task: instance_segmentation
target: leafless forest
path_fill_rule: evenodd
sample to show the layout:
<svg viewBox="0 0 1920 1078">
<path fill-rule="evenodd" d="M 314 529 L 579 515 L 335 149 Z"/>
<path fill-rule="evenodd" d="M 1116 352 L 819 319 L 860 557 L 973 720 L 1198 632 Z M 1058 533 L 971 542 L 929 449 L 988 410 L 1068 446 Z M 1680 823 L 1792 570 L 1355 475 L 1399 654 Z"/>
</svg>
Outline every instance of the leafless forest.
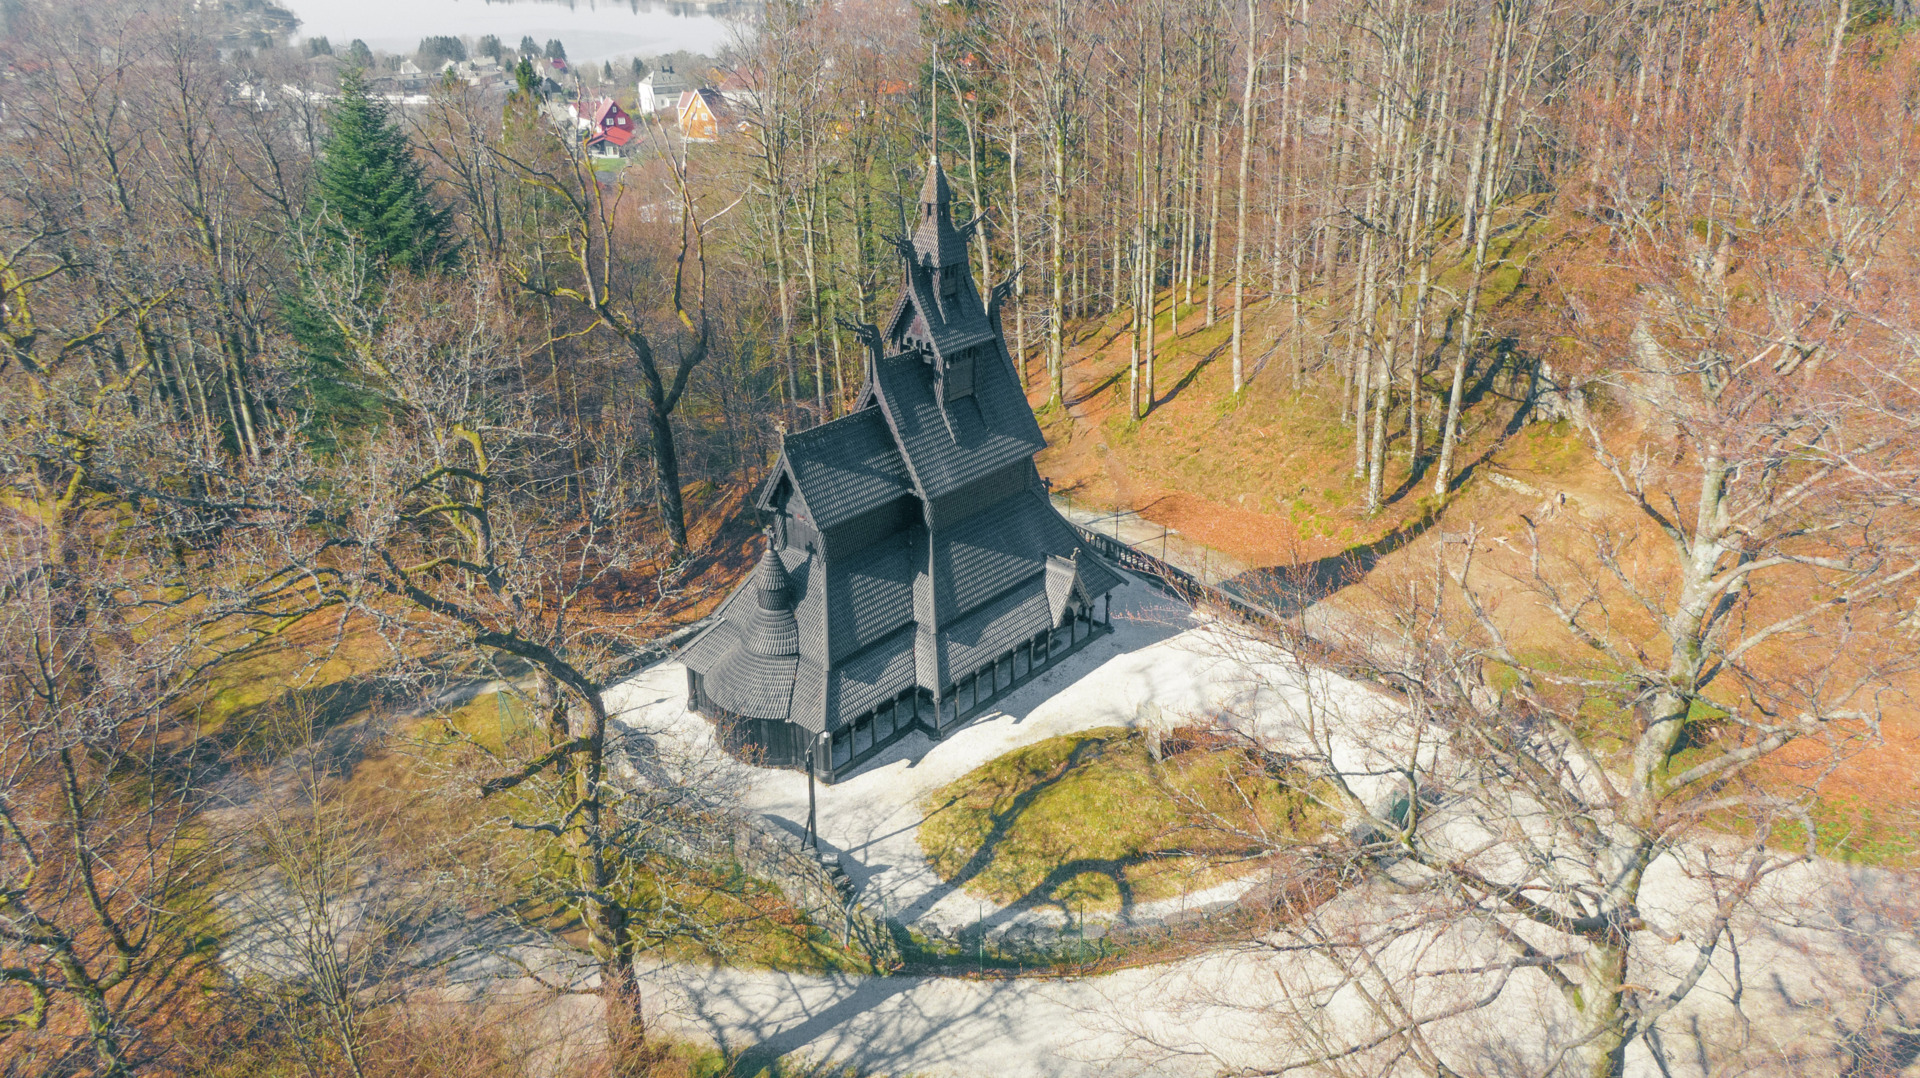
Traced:
<svg viewBox="0 0 1920 1078">
<path fill-rule="evenodd" d="M 1091 394 L 1068 379 L 1076 349 L 1117 330 L 1128 360 L 1112 391 L 1142 425 L 1179 390 L 1159 366 L 1172 346 L 1220 326 L 1228 410 L 1256 385 L 1338 418 L 1356 513 L 1414 500 L 1449 538 L 1416 568 L 1368 581 L 1343 640 L 1315 644 L 1408 702 L 1380 766 L 1409 783 L 1392 812 L 1333 782 L 1323 796 L 1355 822 L 1331 878 L 1401 896 L 1364 924 L 1349 904 L 1298 912 L 1242 946 L 1338 973 L 1249 1009 L 1274 1034 L 1271 1064 L 1201 1060 L 1215 1073 L 1620 1074 L 1703 981 L 1772 882 L 1823 858 L 1822 781 L 1912 723 L 1920 570 L 1920 13 L 1910 0 L 1197 0 L 961 0 L 943 4 L 771 2 L 704 77 L 731 95 L 722 138 L 695 144 L 651 116 L 620 168 L 590 156 L 533 87 L 494 95 L 445 79 L 424 106 L 371 107 L 407 144 L 365 182 L 373 217 L 356 218 L 325 169 L 346 115 L 290 49 L 221 50 L 199 4 L 18 1 L 0 47 L 0 1075 L 714 1074 L 649 1023 L 638 967 L 694 953 L 767 961 L 841 938 L 704 843 L 736 826 L 725 778 L 618 734 L 605 692 L 735 581 L 758 526 L 747 503 L 781 436 L 844 415 L 861 390 L 861 325 L 887 320 L 914 195 L 935 152 L 972 215 L 975 279 L 1011 285 L 1004 331 L 1043 420 Z M 1691 1073 L 1899 1074 L 1915 1057 L 1912 951 L 1836 988 L 1802 1057 L 1715 1031 Z M 1475 429 L 1553 423 L 1621 513 L 1532 512 L 1499 548 L 1449 511 Z M 452 923 L 513 941 L 540 931 L 595 975 L 591 1051 L 522 1043 L 545 997 L 451 1006 Z M 1561 1001 L 1526 1053 L 1474 1056 L 1447 1024 L 1527 984 Z M 1643 875 L 1662 857 L 1685 862 L 1699 924 L 1671 931 L 1642 909 Z M 460 719 L 452 688 L 513 685 L 514 730 Z M 1246 744 L 1279 766 L 1334 765 L 1341 736 L 1316 728 L 1305 742 Z M 1417 937 L 1471 969 L 1403 975 L 1392 942 Z M 1325 997 L 1346 987 L 1369 1000 L 1357 1025 L 1322 1029 Z M 1139 1059 L 1192 1054 L 1143 1029 Z M 869 973 L 887 963 L 843 946 L 830 961 Z M 1269 625 L 1235 646 L 1297 642 Z"/>
</svg>

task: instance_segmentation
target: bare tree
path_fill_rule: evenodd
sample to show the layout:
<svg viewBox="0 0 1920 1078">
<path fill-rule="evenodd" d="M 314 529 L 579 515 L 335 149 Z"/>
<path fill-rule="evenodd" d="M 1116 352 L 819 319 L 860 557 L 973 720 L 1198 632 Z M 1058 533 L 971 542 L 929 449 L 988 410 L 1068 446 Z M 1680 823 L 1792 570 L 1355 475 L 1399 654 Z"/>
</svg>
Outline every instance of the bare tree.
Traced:
<svg viewBox="0 0 1920 1078">
<path fill-rule="evenodd" d="M 671 274 L 660 271 L 658 257 L 644 257 L 633 233 L 638 223 L 622 211 L 626 189 L 606 190 L 584 150 L 557 130 L 531 134 L 528 145 L 501 156 L 510 179 L 528 188 L 554 214 L 554 233 L 520 237 L 505 262 L 509 275 L 527 292 L 572 306 L 591 328 L 609 334 L 627 353 L 642 381 L 648 406 L 645 416 L 657 481 L 656 496 L 674 553 L 686 553 L 688 537 L 673 419 L 693 370 L 709 356 L 713 333 L 707 310 L 705 227 L 683 160 L 675 157 L 659 132 L 655 136 L 672 180 L 668 194 L 678 232 Z M 665 341 L 675 352 L 671 361 L 656 351 L 656 341 Z"/>
<path fill-rule="evenodd" d="M 1485 1066 L 1462 1027 L 1528 1013 L 1533 1049 L 1507 1066 L 1612 1078 L 1710 976 L 1739 980 L 1733 953 L 1784 872 L 1817 879 L 1825 835 L 1814 809 L 1822 780 L 1843 760 L 1875 743 L 1893 689 L 1915 670 L 1920 650 L 1907 625 L 1920 572 L 1920 402 L 1909 374 L 1917 355 L 1901 275 L 1884 256 L 1888 240 L 1908 228 L 1911 149 L 1885 136 L 1898 111 L 1857 68 L 1842 73 L 1853 107 L 1846 169 L 1830 158 L 1802 167 L 1807 140 L 1790 121 L 1757 134 L 1723 165 L 1745 184 L 1679 183 L 1662 155 L 1613 176 L 1604 265 L 1582 257 L 1558 267 L 1561 396 L 1609 494 L 1554 495 L 1526 515 L 1517 541 L 1470 528 L 1435 545 L 1430 571 L 1381 579 L 1335 656 L 1402 695 L 1391 722 L 1324 704 L 1310 694 L 1283 719 L 1249 716 L 1241 729 L 1264 753 L 1316 761 L 1332 804 L 1354 820 L 1351 867 L 1372 882 L 1259 945 L 1316 961 L 1279 1008 L 1291 1067 L 1341 1063 L 1380 1069 L 1403 1057 L 1439 1074 Z M 1365 996 L 1367 1020 L 1339 1031 L 1311 1023 L 1312 1011 L 1349 987 Z M 1718 114 L 1675 114 L 1643 139 L 1700 138 Z M 1531 603 L 1494 601 L 1517 588 Z M 1800 197 L 1811 175 L 1819 198 Z"/>
</svg>

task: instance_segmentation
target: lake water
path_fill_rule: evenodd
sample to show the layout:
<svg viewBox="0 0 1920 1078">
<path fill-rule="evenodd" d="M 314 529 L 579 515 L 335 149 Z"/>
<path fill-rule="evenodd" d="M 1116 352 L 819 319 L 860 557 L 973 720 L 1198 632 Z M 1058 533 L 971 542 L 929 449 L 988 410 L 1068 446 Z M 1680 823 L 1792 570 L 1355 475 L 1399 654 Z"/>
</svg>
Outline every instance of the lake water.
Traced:
<svg viewBox="0 0 1920 1078">
<path fill-rule="evenodd" d="M 739 2 L 696 3 L 644 0 L 308 0 L 278 0 L 302 21 L 296 37 L 327 37 L 338 53 L 351 39 L 363 39 L 371 48 L 410 53 L 424 37 L 439 35 L 468 36 L 496 35 L 511 49 L 526 35 L 542 43 L 555 38 L 563 42 L 567 57 L 576 63 L 638 56 L 648 58 L 682 49 L 715 56 L 731 37 L 731 23 L 758 6 Z"/>
</svg>

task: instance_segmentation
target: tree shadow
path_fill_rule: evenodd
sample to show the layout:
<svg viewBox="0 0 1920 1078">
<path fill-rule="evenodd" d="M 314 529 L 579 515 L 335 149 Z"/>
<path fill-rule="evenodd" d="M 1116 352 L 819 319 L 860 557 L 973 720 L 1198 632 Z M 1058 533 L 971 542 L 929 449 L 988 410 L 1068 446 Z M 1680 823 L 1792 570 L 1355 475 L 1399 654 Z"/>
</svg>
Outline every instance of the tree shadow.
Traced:
<svg viewBox="0 0 1920 1078">
<path fill-rule="evenodd" d="M 1026 910 L 1056 908 L 1070 925 L 1077 914 L 1084 924 L 1086 913 L 1086 895 L 1074 893 L 1074 882 L 1091 873 L 1106 878 L 1114 888 L 1119 920 L 1129 923 L 1140 900 L 1132 873 L 1143 866 L 1196 856 L 1200 851 L 1176 845 L 1142 850 L 1120 857 L 1076 857 L 1050 865 L 1044 876 L 1018 897 L 1003 904 L 995 916 L 974 926 L 985 934 L 994 920 L 1003 920 Z M 1037 782 L 1022 790 L 1005 807 L 990 813 L 991 826 L 965 864 L 949 879 L 943 897 L 979 878 L 998 857 L 1020 819 L 1040 796 L 1077 771 L 1125 745 L 1125 739 L 1088 738 L 1076 744 L 1066 757 Z M 1248 849 L 1207 850 L 1207 856 L 1231 860 L 1252 857 L 1259 851 Z M 928 818 L 953 806 L 953 799 L 930 810 Z M 1162 840 L 1172 831 L 1159 833 Z"/>
<path fill-rule="evenodd" d="M 1527 418 L 1532 412 L 1537 386 L 1531 386 L 1526 397 L 1516 397 L 1499 391 L 1496 384 L 1500 375 L 1512 371 L 1515 362 L 1512 338 L 1501 340 L 1496 347 L 1496 361 L 1488 364 L 1475 380 L 1471 388 L 1463 393 L 1462 415 L 1469 407 L 1479 405 L 1490 396 L 1499 396 L 1515 406 L 1499 433 L 1488 447 L 1459 469 L 1449 482 L 1448 490 L 1449 495 L 1461 489 L 1479 467 L 1485 464 L 1515 435 L 1526 426 Z"/>
<path fill-rule="evenodd" d="M 964 887 L 983 873 L 994 861 L 1015 825 L 1040 795 L 1056 786 L 1076 768 L 1088 762 L 1104 750 L 1105 742 L 1090 738 L 1080 742 L 1046 776 L 1017 793 L 1008 804 L 989 813 L 989 828 L 972 855 L 951 877 L 943 877 L 941 886 L 932 889 L 901 915 L 902 922 L 909 922 L 921 916 L 948 895 Z M 934 805 L 925 815 L 929 818 L 952 806 L 957 799 L 950 799 L 946 803 Z"/>
<path fill-rule="evenodd" d="M 829 1062 L 782 1064 L 783 1058 L 854 1019 L 874 1011 L 883 1004 L 915 987 L 917 982 L 910 978 L 877 977 L 862 979 L 848 994 L 789 1028 L 759 1034 L 758 1043 L 736 1050 L 719 1035 L 715 1038 L 727 1062 L 726 1074 L 743 1078 L 798 1078 L 815 1075 L 839 1077 L 853 1072 L 845 1064 Z M 720 1016 L 699 1013 L 695 1013 L 716 1033 L 726 1025 Z"/>
<path fill-rule="evenodd" d="M 1122 374 L 1121 370 L 1117 370 L 1088 390 L 1076 396 L 1070 398 L 1067 402 L 1067 407 L 1076 407 L 1096 398 L 1116 386 Z"/>
<path fill-rule="evenodd" d="M 1228 343 L 1223 342 L 1198 359 L 1165 394 L 1150 403 L 1150 411 L 1173 401 L 1194 382 L 1201 373 L 1228 348 Z"/>
</svg>

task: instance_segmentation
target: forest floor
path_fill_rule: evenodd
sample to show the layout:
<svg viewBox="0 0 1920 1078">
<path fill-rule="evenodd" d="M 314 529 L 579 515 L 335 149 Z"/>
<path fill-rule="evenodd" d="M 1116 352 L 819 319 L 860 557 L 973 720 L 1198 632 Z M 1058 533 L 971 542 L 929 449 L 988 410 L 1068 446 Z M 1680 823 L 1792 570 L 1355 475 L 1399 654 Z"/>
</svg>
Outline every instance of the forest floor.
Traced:
<svg viewBox="0 0 1920 1078">
<path fill-rule="evenodd" d="M 1556 657 L 1580 652 L 1524 582 L 1527 527 L 1555 517 L 1564 537 L 1603 528 L 1637 532 L 1645 522 L 1565 423 L 1527 422 L 1520 408 L 1527 388 L 1496 372 L 1471 387 L 1463 417 L 1459 476 L 1446 500 L 1432 495 L 1432 433 L 1419 455 L 1410 453 L 1404 422 L 1390 433 L 1382 510 L 1366 514 L 1363 481 L 1354 475 L 1353 430 L 1339 416 L 1340 385 L 1317 366 L 1321 349 L 1339 347 L 1309 320 L 1297 337 L 1308 376 L 1302 393 L 1291 385 L 1296 335 L 1286 306 L 1250 299 L 1244 334 L 1246 389 L 1232 393 L 1228 297 L 1211 328 L 1181 294 L 1180 335 L 1171 336 L 1167 292 L 1157 312 L 1159 344 L 1153 406 L 1141 420 L 1129 417 L 1130 317 L 1125 311 L 1075 328 L 1068 341 L 1065 407 L 1049 405 L 1043 348 L 1025 373 L 1049 444 L 1038 462 L 1059 503 L 1083 524 L 1123 537 L 1211 580 L 1228 579 L 1253 589 L 1273 580 L 1310 581 L 1327 611 L 1357 611 L 1377 602 L 1390 582 L 1431 568 L 1446 542 L 1476 529 L 1482 582 L 1514 637 Z M 1824 782 L 1817 814 L 1827 852 L 1871 863 L 1909 866 L 1920 859 L 1920 680 L 1909 676 L 1891 697 L 1877 737 L 1862 740 Z M 1819 746 L 1785 751 L 1770 772 L 1775 782 L 1798 783 L 1803 769 L 1825 759 Z M 1492 321 L 1511 316 L 1518 298 L 1493 303 Z M 1782 676 L 1794 676 L 1790 657 L 1780 661 Z"/>
</svg>

